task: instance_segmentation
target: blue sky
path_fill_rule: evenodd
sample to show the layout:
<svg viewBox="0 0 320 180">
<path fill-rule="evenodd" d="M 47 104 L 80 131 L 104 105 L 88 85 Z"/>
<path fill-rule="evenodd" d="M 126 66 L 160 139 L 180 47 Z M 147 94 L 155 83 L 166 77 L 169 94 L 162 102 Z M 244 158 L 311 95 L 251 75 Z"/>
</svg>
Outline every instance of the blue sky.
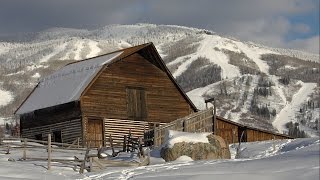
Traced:
<svg viewBox="0 0 320 180">
<path fill-rule="evenodd" d="M 53 0 L 0 0 L 0 37 L 8 34 L 26 32 L 38 32 L 53 27 L 82 28 L 95 28 L 104 26 L 110 24 L 133 24 L 137 23 L 170 24 L 209 29 L 223 35 L 232 36 L 242 40 L 251 41 L 274 47 L 287 48 L 292 48 L 315 53 L 319 53 L 319 0 Z"/>
</svg>

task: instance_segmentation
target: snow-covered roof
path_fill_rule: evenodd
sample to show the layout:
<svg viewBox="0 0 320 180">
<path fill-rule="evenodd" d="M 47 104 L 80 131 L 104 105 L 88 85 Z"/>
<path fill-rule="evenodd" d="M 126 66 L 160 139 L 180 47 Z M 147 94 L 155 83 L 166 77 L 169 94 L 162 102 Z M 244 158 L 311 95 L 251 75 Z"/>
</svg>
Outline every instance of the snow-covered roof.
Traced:
<svg viewBox="0 0 320 180">
<path fill-rule="evenodd" d="M 50 75 L 41 79 L 37 86 L 34 90 L 26 100 L 16 112 L 16 114 L 22 114 L 34 111 L 35 110 L 53 106 L 79 100 L 81 95 L 84 90 L 97 74 L 105 64 L 109 63 L 118 56 L 122 54 L 122 51 L 117 52 L 82 61 L 76 63 L 72 63 L 64 67 Z"/>
</svg>

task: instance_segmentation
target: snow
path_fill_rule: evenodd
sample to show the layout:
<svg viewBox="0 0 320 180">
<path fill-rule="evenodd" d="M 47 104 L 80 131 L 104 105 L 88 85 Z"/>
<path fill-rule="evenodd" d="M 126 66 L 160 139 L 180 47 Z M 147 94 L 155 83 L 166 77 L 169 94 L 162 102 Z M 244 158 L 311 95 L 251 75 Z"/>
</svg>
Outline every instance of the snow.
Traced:
<svg viewBox="0 0 320 180">
<path fill-rule="evenodd" d="M 177 161 L 169 162 L 164 162 L 160 156 L 158 149 L 151 151 L 151 165 L 138 167 L 111 167 L 99 172 L 86 172 L 82 175 L 78 174 L 79 167 L 74 171 L 72 165 L 64 165 L 60 163 L 52 163 L 51 172 L 46 169 L 47 165 L 47 161 L 18 161 L 22 156 L 22 149 L 11 149 L 9 154 L 5 154 L 6 147 L 0 145 L 0 179 L 11 179 L 15 180 L 26 179 L 77 179 L 81 180 L 98 179 L 151 179 L 155 180 L 166 179 L 179 179 L 183 180 L 187 179 L 204 180 L 215 179 L 238 180 L 259 179 L 266 180 L 273 179 L 296 180 L 304 179 L 313 180 L 318 180 L 320 167 L 319 162 L 320 141 L 317 137 L 300 139 L 280 140 L 242 143 L 240 147 L 240 158 L 236 159 L 212 160 L 193 161 L 187 156 L 180 156 Z M 84 151 L 66 150 L 57 150 L 53 149 L 52 155 L 54 159 L 71 159 L 75 156 L 82 160 L 84 156 Z M 27 157 L 46 157 L 47 153 L 45 149 L 28 148 L 27 153 Z M 239 144 L 230 144 L 230 150 L 234 155 L 235 149 Z M 123 153 L 121 157 L 127 157 L 128 154 Z M 7 161 L 10 157 L 14 162 Z"/>
<path fill-rule="evenodd" d="M 34 78 L 37 78 L 41 77 L 39 73 L 38 72 L 36 73 L 30 77 Z"/>
<path fill-rule="evenodd" d="M 319 177 L 319 140 L 315 138 L 310 138 L 308 139 L 284 140 L 268 141 L 248 143 L 243 143 L 241 146 L 241 154 L 240 159 L 219 160 L 172 162 L 134 168 L 110 168 L 106 171 L 88 174 L 83 177 L 75 176 L 79 179 L 151 179 L 155 180 L 166 179 L 179 179 L 183 180 L 188 179 L 202 180 L 211 179 L 241 180 L 256 179 L 268 180 L 273 179 L 295 180 L 306 179 L 317 180 Z M 231 146 L 229 150 L 234 150 Z M 183 157 L 182 159 L 187 159 L 187 157 Z"/>
<path fill-rule="evenodd" d="M 90 58 L 93 57 L 98 56 L 101 51 L 101 50 L 98 46 L 98 42 L 90 40 L 88 43 L 90 49 L 90 53 L 88 54 L 87 54 L 86 58 Z"/>
<path fill-rule="evenodd" d="M 235 77 L 240 75 L 240 71 L 239 71 L 238 67 L 229 64 L 229 58 L 222 52 L 214 49 L 220 41 L 221 37 L 220 36 L 212 35 L 202 35 L 203 40 L 200 43 L 200 47 L 199 47 L 197 52 L 187 56 L 191 58 L 182 63 L 178 68 L 173 74 L 174 78 L 180 76 L 183 72 L 187 70 L 187 69 L 193 61 L 200 57 L 205 57 L 209 59 L 211 63 L 216 64 L 220 66 L 222 70 L 222 77 L 225 78 L 230 78 Z M 175 60 L 170 64 L 177 63 L 186 57 L 179 57 L 180 58 Z"/>
<path fill-rule="evenodd" d="M 74 46 L 75 49 L 74 53 L 75 55 L 74 59 L 76 60 L 80 60 L 83 58 L 80 57 L 81 53 L 81 49 L 82 50 L 84 46 L 84 42 L 82 41 L 77 41 L 75 44 L 75 48 Z"/>
<path fill-rule="evenodd" d="M 297 83 L 300 83 L 302 86 L 296 94 L 294 94 L 294 95 L 291 102 L 284 107 L 276 117 L 272 124 L 273 124 L 273 126 L 277 128 L 280 133 L 281 131 L 281 133 L 286 130 L 285 125 L 286 123 L 291 121 L 295 121 L 295 115 L 297 111 L 298 113 L 301 104 L 304 103 L 304 102 L 313 91 L 313 89 L 318 85 L 315 83 L 304 83 L 300 81 Z"/>
<path fill-rule="evenodd" d="M 178 157 L 175 161 L 176 162 L 189 162 L 194 160 L 191 158 L 191 157 L 183 155 L 183 156 Z"/>
<path fill-rule="evenodd" d="M 12 96 L 11 92 L 2 90 L 1 88 L 0 91 L 0 107 L 3 106 L 4 106 L 10 103 L 13 99 L 13 94 Z"/>
<path fill-rule="evenodd" d="M 64 67 L 50 75 L 41 79 L 39 83 L 35 89 L 26 101 L 21 106 L 16 113 L 21 114 L 33 111 L 37 109 L 53 106 L 70 102 L 78 100 L 81 94 L 85 88 L 91 81 L 100 70 L 105 63 L 111 62 L 115 58 L 119 56 L 123 52 L 117 52 L 111 54 L 71 64 Z"/>
<path fill-rule="evenodd" d="M 53 51 L 53 52 L 41 58 L 39 61 L 41 63 L 47 62 L 49 60 L 54 56 L 61 52 L 62 51 L 66 48 L 66 44 L 62 44 L 64 45 L 57 46 Z"/>
<path fill-rule="evenodd" d="M 247 57 L 248 57 L 255 62 L 258 67 L 259 67 L 260 71 L 266 74 L 269 74 L 269 67 L 266 62 L 260 59 L 260 56 L 263 54 L 270 54 L 268 53 L 278 54 L 273 52 L 272 51 L 256 47 L 249 47 L 248 45 L 241 42 L 235 42 L 237 41 L 233 42 L 239 47 L 241 51 L 247 55 Z"/>
<path fill-rule="evenodd" d="M 195 133 L 183 132 L 171 130 L 169 130 L 166 135 L 165 139 L 165 143 L 163 146 L 171 148 L 173 147 L 175 143 L 183 142 L 192 143 L 200 143 L 198 142 L 205 143 L 209 143 L 207 136 L 211 134 L 212 133 Z"/>
</svg>

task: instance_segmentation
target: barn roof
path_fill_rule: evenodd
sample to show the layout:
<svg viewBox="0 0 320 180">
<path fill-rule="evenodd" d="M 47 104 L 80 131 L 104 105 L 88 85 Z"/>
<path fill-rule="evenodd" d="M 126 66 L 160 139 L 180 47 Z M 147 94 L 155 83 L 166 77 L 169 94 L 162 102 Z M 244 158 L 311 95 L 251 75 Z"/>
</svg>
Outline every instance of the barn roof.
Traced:
<svg viewBox="0 0 320 180">
<path fill-rule="evenodd" d="M 142 45 L 120 50 L 92 58 L 70 63 L 58 70 L 52 74 L 41 79 L 37 85 L 25 100 L 16 111 L 15 114 L 22 114 L 45 108 L 59 105 L 78 100 L 90 84 L 94 81 L 96 76 L 110 64 L 118 61 L 135 53 L 138 53 L 149 61 L 167 74 L 181 94 L 195 111 L 197 111 L 196 107 L 184 92 L 180 86 L 178 85 L 163 61 L 152 43 L 148 43 Z"/>
</svg>

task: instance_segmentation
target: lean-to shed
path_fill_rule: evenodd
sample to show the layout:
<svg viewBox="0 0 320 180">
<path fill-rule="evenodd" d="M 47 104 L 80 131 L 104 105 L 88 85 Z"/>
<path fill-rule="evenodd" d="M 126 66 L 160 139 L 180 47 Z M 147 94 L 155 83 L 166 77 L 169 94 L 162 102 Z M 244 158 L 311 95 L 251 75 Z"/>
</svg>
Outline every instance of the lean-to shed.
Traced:
<svg viewBox="0 0 320 180">
<path fill-rule="evenodd" d="M 55 142 L 71 143 L 79 138 L 83 146 L 103 146 L 110 133 L 116 141 L 120 142 L 123 135 L 128 133 L 129 129 L 134 134 L 143 135 L 143 131 L 153 127 L 161 123 L 167 123 L 195 112 L 196 108 L 176 82 L 169 71 L 152 43 L 148 43 L 114 52 L 104 55 L 68 64 L 47 77 L 43 77 L 31 93 L 15 112 L 20 116 L 21 137 L 46 140 L 48 133 L 51 133 Z"/>
</svg>

